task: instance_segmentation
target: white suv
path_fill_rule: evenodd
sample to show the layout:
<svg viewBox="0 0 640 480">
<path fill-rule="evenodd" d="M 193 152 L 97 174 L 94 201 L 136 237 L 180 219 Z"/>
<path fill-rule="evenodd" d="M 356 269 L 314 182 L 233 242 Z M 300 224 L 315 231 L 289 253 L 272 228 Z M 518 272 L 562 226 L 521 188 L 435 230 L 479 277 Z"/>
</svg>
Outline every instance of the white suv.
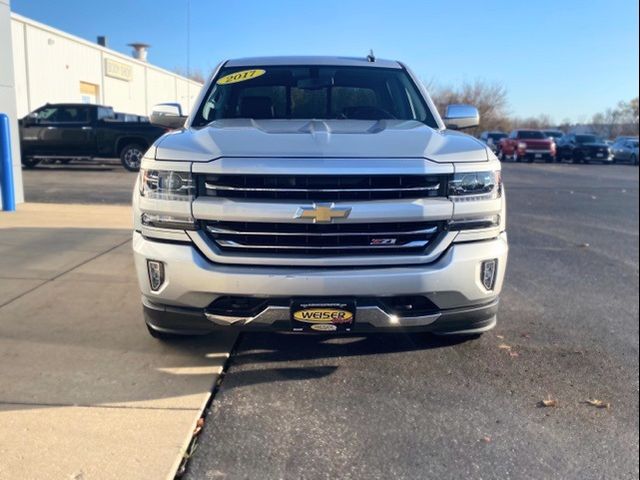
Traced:
<svg viewBox="0 0 640 480">
<path fill-rule="evenodd" d="M 219 65 L 203 90 L 191 115 L 185 119 L 176 105 L 164 104 L 155 108 L 151 122 L 176 129 L 157 140 L 144 156 L 133 199 L 134 221 L 133 248 L 147 327 L 153 336 L 164 339 L 177 335 L 202 334 L 221 328 L 330 332 L 393 331 L 431 331 L 441 334 L 478 335 L 494 326 L 507 261 L 508 248 L 505 227 L 505 199 L 498 159 L 484 143 L 455 130 L 478 125 L 478 110 L 464 105 L 449 106 L 444 123 L 423 86 L 403 63 L 369 58 L 318 57 L 282 57 L 229 60 Z"/>
</svg>

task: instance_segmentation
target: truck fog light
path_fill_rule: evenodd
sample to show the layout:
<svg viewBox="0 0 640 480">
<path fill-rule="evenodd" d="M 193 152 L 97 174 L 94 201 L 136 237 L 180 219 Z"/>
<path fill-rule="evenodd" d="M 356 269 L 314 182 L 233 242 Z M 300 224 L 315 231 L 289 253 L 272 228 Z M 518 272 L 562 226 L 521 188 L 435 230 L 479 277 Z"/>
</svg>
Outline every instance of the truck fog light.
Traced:
<svg viewBox="0 0 640 480">
<path fill-rule="evenodd" d="M 164 269 L 164 265 L 161 261 L 149 260 L 147 262 L 148 269 L 148 273 L 150 285 L 152 291 L 157 291 L 161 287 L 164 282 L 165 274 Z"/>
<path fill-rule="evenodd" d="M 495 279 L 497 267 L 497 259 L 493 259 L 482 262 L 481 271 L 481 280 L 484 287 L 488 290 L 493 290 L 495 283 Z"/>
</svg>

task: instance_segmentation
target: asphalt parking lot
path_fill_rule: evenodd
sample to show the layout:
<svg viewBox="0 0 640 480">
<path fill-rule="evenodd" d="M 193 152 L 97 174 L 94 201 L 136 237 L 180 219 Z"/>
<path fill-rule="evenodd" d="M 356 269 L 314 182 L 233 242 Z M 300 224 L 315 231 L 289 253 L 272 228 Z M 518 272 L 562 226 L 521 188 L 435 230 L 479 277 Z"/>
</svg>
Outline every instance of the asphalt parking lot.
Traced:
<svg viewBox="0 0 640 480">
<path fill-rule="evenodd" d="M 375 335 L 352 337 L 306 336 L 283 334 L 241 334 L 223 380 L 215 395 L 186 478 L 638 478 L 638 168 L 632 166 L 505 164 L 504 171 L 509 207 L 510 261 L 497 329 L 472 342 L 447 341 L 427 335 Z M 94 167 L 71 164 L 25 171 L 26 198 L 31 201 L 128 203 L 135 176 L 118 166 Z M 555 407 L 538 406 L 543 398 L 558 401 Z M 600 400 L 610 408 L 590 406 L 586 400 Z"/>
<path fill-rule="evenodd" d="M 136 177 L 136 173 L 126 171 L 122 166 L 119 159 L 102 159 L 89 161 L 74 161 L 66 165 L 55 163 L 37 165 L 34 169 L 22 169 L 26 201 L 30 202 L 45 203 L 110 204 L 130 204 L 132 191 Z"/>
</svg>

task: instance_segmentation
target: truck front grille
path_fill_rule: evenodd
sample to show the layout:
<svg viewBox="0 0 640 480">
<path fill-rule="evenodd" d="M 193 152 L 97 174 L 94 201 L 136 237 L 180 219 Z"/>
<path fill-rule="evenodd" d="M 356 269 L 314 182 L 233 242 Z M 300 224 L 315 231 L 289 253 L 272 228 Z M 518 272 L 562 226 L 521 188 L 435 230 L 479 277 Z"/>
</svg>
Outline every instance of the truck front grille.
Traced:
<svg viewBox="0 0 640 480">
<path fill-rule="evenodd" d="M 444 222 L 353 223 L 329 224 L 311 224 L 211 221 L 205 221 L 201 224 L 203 229 L 222 251 L 232 253 L 278 254 L 331 256 L 338 255 L 402 255 L 423 253 L 428 246 L 444 228 Z"/>
<path fill-rule="evenodd" d="M 234 175 L 220 175 L 210 174 L 198 176 L 198 195 L 202 196 L 256 200 L 293 200 L 334 201 L 402 199 L 409 199 L 433 197 L 441 197 L 446 195 L 447 175 Z"/>
</svg>

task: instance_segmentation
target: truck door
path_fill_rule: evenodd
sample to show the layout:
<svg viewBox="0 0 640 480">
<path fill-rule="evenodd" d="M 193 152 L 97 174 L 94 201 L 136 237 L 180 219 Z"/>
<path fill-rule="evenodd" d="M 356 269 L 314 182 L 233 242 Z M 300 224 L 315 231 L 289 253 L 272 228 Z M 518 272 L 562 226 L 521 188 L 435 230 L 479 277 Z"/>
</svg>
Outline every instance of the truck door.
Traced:
<svg viewBox="0 0 640 480">
<path fill-rule="evenodd" d="M 34 111 L 22 120 L 21 131 L 21 145 L 23 155 L 52 155 L 59 140 L 59 132 L 57 128 L 57 123 L 58 107 L 54 106 L 45 106 Z"/>
<path fill-rule="evenodd" d="M 21 135 L 22 148 L 25 155 L 51 156 L 70 156 L 86 155 L 92 152 L 93 140 L 93 133 L 90 118 L 90 108 L 79 105 L 46 105 L 24 119 Z"/>
<path fill-rule="evenodd" d="M 78 105 L 69 105 L 58 107 L 57 121 L 55 127 L 57 127 L 56 142 L 57 155 L 62 156 L 80 156 L 92 154 L 94 145 L 94 132 L 92 123 L 91 113 L 95 110 L 88 106 Z"/>
<path fill-rule="evenodd" d="M 512 131 L 509 137 L 505 138 L 503 152 L 503 154 L 508 155 L 513 155 L 515 151 L 515 147 L 517 143 L 517 133 Z"/>
</svg>

